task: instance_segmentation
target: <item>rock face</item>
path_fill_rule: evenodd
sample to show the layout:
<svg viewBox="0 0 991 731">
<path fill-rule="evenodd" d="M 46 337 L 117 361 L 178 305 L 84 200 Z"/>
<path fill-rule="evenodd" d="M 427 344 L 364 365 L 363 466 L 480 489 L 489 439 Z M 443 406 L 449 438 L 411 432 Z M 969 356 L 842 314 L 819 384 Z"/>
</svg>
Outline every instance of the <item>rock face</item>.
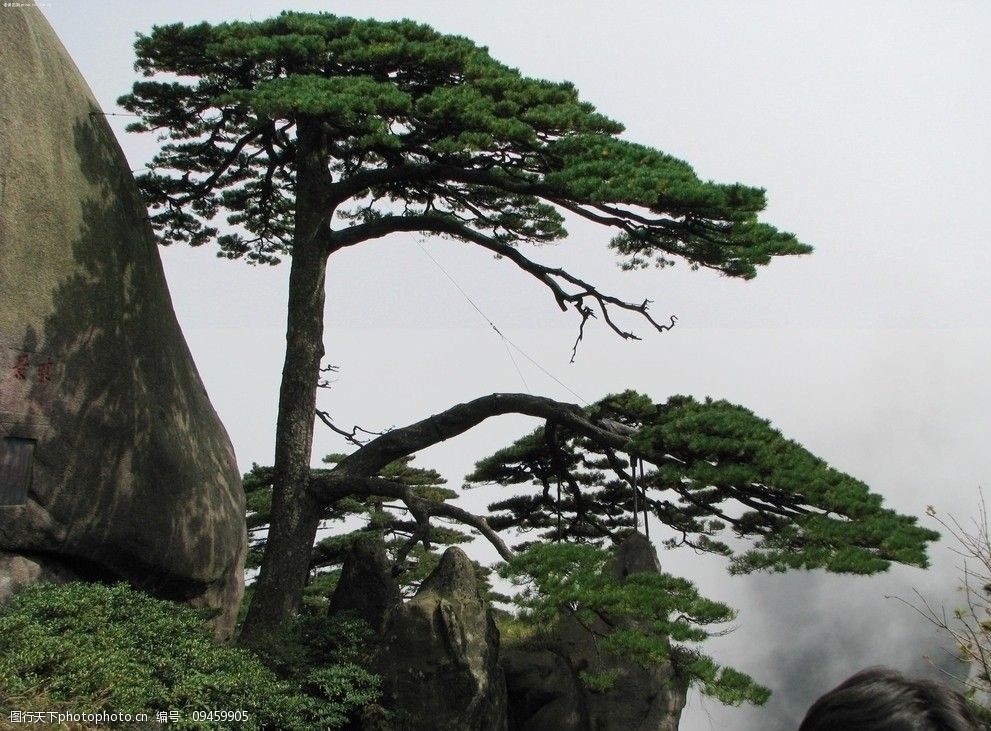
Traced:
<svg viewBox="0 0 991 731">
<path fill-rule="evenodd" d="M 617 548 L 615 566 L 616 577 L 621 580 L 632 574 L 641 573 L 661 573 L 661 568 L 654 545 L 642 533 L 636 532 L 621 543 Z"/>
<path fill-rule="evenodd" d="M 230 634 L 243 590 L 242 564 L 246 546 L 243 496 L 229 439 L 210 404 L 177 323 L 147 218 L 125 159 L 89 89 L 41 13 L 33 7 L 4 8 L 0 25 L 0 549 L 49 568 L 100 579 L 125 579 L 154 594 L 220 610 L 218 634 Z M 0 581 L 9 571 L 0 564 Z"/>
<path fill-rule="evenodd" d="M 593 731 L 619 729 L 634 731 L 676 731 L 686 699 L 687 685 L 677 677 L 671 664 L 645 669 L 634 663 L 601 655 L 590 632 L 575 621 L 565 620 L 556 627 L 550 640 L 537 647 L 524 647 L 502 651 L 501 662 L 505 672 L 509 701 L 509 731 Z M 618 547 L 615 570 L 620 579 L 635 573 L 661 570 L 652 543 L 642 535 L 635 534 Z M 606 691 L 591 691 L 581 679 L 581 671 L 597 674 L 606 671 L 618 671 L 618 677 Z M 592 630 L 606 634 L 610 627 L 602 621 Z"/>
<path fill-rule="evenodd" d="M 4 602 L 24 587 L 37 582 L 62 583 L 77 580 L 83 578 L 56 562 L 50 562 L 40 558 L 31 558 L 15 554 L 0 553 L 0 603 Z"/>
<path fill-rule="evenodd" d="M 504 649 L 499 659 L 505 673 L 508 697 L 508 728 L 512 731 L 587 731 L 591 728 L 584 688 L 577 670 L 560 650 L 531 648 L 527 649 Z"/>
<path fill-rule="evenodd" d="M 396 710 L 399 717 L 396 727 L 405 731 L 504 731 L 506 727 L 506 690 L 498 659 L 498 634 L 489 607 L 480 595 L 471 562 L 461 549 L 452 546 L 444 553 L 438 566 L 424 582 L 413 599 L 395 608 L 387 617 L 379 671 L 382 675 L 385 706 Z"/>
<path fill-rule="evenodd" d="M 370 539 L 359 539 L 353 543 L 344 561 L 341 575 L 331 599 L 329 609 L 330 613 L 350 612 L 364 620 L 377 632 L 381 632 L 388 612 L 401 603 L 401 596 L 382 542 Z"/>
</svg>

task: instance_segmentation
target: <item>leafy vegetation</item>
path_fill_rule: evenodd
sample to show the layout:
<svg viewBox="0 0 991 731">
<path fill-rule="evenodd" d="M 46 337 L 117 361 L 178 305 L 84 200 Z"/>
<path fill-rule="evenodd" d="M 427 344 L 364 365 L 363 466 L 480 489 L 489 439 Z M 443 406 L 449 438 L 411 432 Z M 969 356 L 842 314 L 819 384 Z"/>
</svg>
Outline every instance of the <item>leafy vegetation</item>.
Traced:
<svg viewBox="0 0 991 731">
<path fill-rule="evenodd" d="M 500 567 L 500 574 L 522 589 L 516 598 L 520 611 L 515 621 L 531 628 L 534 635 L 556 625 L 564 618 L 576 622 L 594 637 L 599 650 L 615 659 L 630 660 L 646 668 L 672 662 L 677 673 L 708 695 L 726 704 L 752 703 L 763 704 L 771 693 L 743 673 L 721 666 L 694 647 L 711 636 L 708 626 L 728 623 L 737 616 L 729 606 L 703 598 L 689 581 L 663 573 L 642 572 L 620 578 L 614 568 L 614 553 L 588 544 L 562 542 L 534 544 Z M 611 668 L 597 672 L 587 672 L 581 677 L 588 688 L 599 692 L 609 689 L 619 670 Z"/>
<path fill-rule="evenodd" d="M 522 611 L 507 625 L 515 638 L 538 633 L 566 619 L 577 622 L 593 635 L 601 652 L 648 666 L 672 662 L 682 677 L 724 703 L 764 703 L 770 692 L 736 669 L 721 667 L 697 648 L 710 636 L 709 626 L 725 624 L 736 616 L 731 607 L 703 598 L 688 580 L 648 571 L 619 579 L 611 569 L 611 547 L 652 522 L 658 538 L 670 548 L 682 546 L 727 557 L 731 573 L 802 568 L 869 575 L 887 569 L 892 561 L 926 567 L 926 546 L 939 535 L 917 525 L 916 519 L 882 508 L 882 500 L 858 480 L 832 468 L 748 410 L 728 402 L 675 397 L 658 404 L 645 395 L 630 391 L 603 399 L 583 411 L 586 418 L 625 436 L 616 442 L 595 437 L 595 433 L 551 422 L 480 462 L 466 480 L 469 485 L 498 484 L 517 493 L 490 505 L 489 525 L 502 530 L 538 534 L 522 544 L 499 572 L 523 589 L 514 599 Z M 609 669 L 582 676 L 588 688 L 601 690 L 610 684 Z"/>
<path fill-rule="evenodd" d="M 658 537 L 670 547 L 683 546 L 728 557 L 734 574 L 759 570 L 822 569 L 842 573 L 872 574 L 887 569 L 892 561 L 925 568 L 927 544 L 939 538 L 937 532 L 918 526 L 916 517 L 900 515 L 882 506 L 882 499 L 859 480 L 834 469 L 745 408 L 727 402 L 676 396 L 658 404 L 644 394 L 629 391 L 603 399 L 585 410 L 590 421 L 608 424 L 626 435 L 618 446 L 554 423 L 541 428 L 479 462 L 466 480 L 469 485 L 533 486 L 537 489 L 490 504 L 492 527 L 537 532 L 540 540 L 574 540 L 602 544 L 615 543 L 646 515 L 663 532 Z"/>
<path fill-rule="evenodd" d="M 282 650 L 296 655 L 292 672 L 276 672 L 249 650 L 216 645 L 208 633 L 202 615 L 193 609 L 153 598 L 124 586 L 74 583 L 62 585 L 35 585 L 24 590 L 0 607 L 0 705 L 24 710 L 30 699 L 45 703 L 36 710 L 68 709 L 75 713 L 105 712 L 155 715 L 156 711 L 180 710 L 180 720 L 169 724 L 170 729 L 230 729 L 230 722 L 192 719 L 192 711 L 234 709 L 247 712 L 247 719 L 236 724 L 243 729 L 283 729 L 342 728 L 349 714 L 377 697 L 377 678 L 361 666 L 360 633 L 353 622 L 331 623 L 320 638 L 300 634 Z M 285 671 L 287 666 L 272 663 L 276 670 Z"/>
<path fill-rule="evenodd" d="M 378 700 L 379 677 L 368 669 L 370 656 L 376 646 L 376 638 L 371 628 L 363 621 L 345 614 L 329 616 L 319 611 L 306 611 L 285 625 L 278 634 L 270 636 L 263 645 L 253 648 L 269 667 L 294 687 L 300 688 L 308 697 L 312 723 L 321 728 L 340 728 L 364 707 Z"/>
</svg>

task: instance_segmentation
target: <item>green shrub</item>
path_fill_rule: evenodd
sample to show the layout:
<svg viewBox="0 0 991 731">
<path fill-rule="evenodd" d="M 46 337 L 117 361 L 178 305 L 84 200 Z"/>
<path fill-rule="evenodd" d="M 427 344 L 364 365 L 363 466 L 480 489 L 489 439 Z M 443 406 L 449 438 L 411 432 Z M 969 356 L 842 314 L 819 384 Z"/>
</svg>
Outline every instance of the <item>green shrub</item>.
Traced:
<svg viewBox="0 0 991 731">
<path fill-rule="evenodd" d="M 693 647 L 712 636 L 708 626 L 729 623 L 736 615 L 730 607 L 703 597 L 689 581 L 663 573 L 634 573 L 620 580 L 613 569 L 614 553 L 592 544 L 565 543 L 537 543 L 514 555 L 498 572 L 521 589 L 515 600 L 520 611 L 512 622 L 516 636 L 524 636 L 528 625 L 535 634 L 555 625 L 561 619 L 569 616 L 592 633 L 595 623 L 607 618 L 612 626 L 605 635 L 596 633 L 596 646 L 604 655 L 638 664 L 646 668 L 671 662 L 676 673 L 687 679 L 703 693 L 731 706 L 746 702 L 758 705 L 765 703 L 771 692 L 743 673 L 717 663 Z M 581 677 L 590 691 L 605 692 L 618 676 L 611 672 L 590 670 Z"/>
<path fill-rule="evenodd" d="M 73 583 L 59 586 L 38 585 L 21 592 L 0 608 L 0 704 L 15 706 L 10 699 L 41 696 L 80 713 L 148 713 L 154 720 L 156 711 L 180 711 L 182 720 L 169 728 L 312 729 L 321 709 L 318 701 L 274 673 L 248 650 L 217 645 L 205 631 L 203 617 L 193 609 L 149 597 L 122 584 L 113 586 Z M 249 720 L 235 724 L 193 720 L 193 711 L 226 710 L 247 712 Z"/>
<path fill-rule="evenodd" d="M 380 677 L 366 669 L 376 640 L 373 630 L 365 621 L 345 613 L 333 615 L 315 614 L 304 612 L 254 649 L 269 667 L 294 686 L 302 688 L 311 700 L 312 710 L 319 728 L 339 728 L 363 708 L 377 701 L 379 696 Z"/>
</svg>

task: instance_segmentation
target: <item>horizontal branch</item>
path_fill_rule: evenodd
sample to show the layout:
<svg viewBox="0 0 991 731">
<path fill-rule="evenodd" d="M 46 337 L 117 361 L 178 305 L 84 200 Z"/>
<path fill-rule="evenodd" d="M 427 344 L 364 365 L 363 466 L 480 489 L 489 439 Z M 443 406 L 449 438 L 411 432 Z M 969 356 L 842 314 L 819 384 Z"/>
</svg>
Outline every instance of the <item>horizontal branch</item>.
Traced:
<svg viewBox="0 0 991 731">
<path fill-rule="evenodd" d="M 581 317 L 579 332 L 572 353 L 572 360 L 583 336 L 585 323 L 596 314 L 588 301 L 595 304 L 609 328 L 623 339 L 640 340 L 639 336 L 618 326 L 610 316 L 610 306 L 642 316 L 658 332 L 670 330 L 677 320 L 672 315 L 668 323 L 663 324 L 655 320 L 648 311 L 651 301 L 629 302 L 601 292 L 593 285 L 560 268 L 547 267 L 528 258 L 513 246 L 476 230 L 450 215 L 440 214 L 386 216 L 331 233 L 332 248 L 342 248 L 398 232 L 418 232 L 446 234 L 477 245 L 511 261 L 549 289 L 563 312 L 572 307 Z M 565 285 L 571 285 L 570 291 L 565 289 Z"/>
<path fill-rule="evenodd" d="M 446 517 L 476 528 L 507 559 L 511 554 L 510 550 L 485 519 L 448 503 L 421 498 L 408 485 L 376 476 L 384 467 L 399 459 L 463 433 L 491 417 L 513 413 L 538 417 L 548 422 L 565 427 L 608 448 L 628 449 L 628 435 L 615 432 L 592 421 L 579 406 L 527 394 L 491 394 L 453 407 L 415 423 L 392 430 L 359 447 L 355 452 L 343 458 L 328 473 L 312 476 L 309 485 L 311 496 L 324 506 L 348 496 L 379 496 L 403 501 L 420 523 L 432 517 Z"/>
<path fill-rule="evenodd" d="M 374 439 L 340 461 L 334 471 L 357 478 L 374 476 L 389 463 L 461 434 L 490 418 L 511 413 L 531 416 L 554 422 L 603 445 L 626 450 L 629 438 L 604 428 L 589 418 L 580 406 L 543 397 L 517 393 L 495 393 L 460 404 L 404 427 L 394 429 Z M 319 492 L 315 492 L 314 497 L 321 499 Z"/>
<path fill-rule="evenodd" d="M 392 185 L 407 185 L 426 182 L 433 183 L 457 183 L 487 187 L 518 195 L 531 196 L 544 200 L 594 223 L 620 229 L 629 233 L 649 231 L 677 236 L 687 234 L 686 223 L 680 219 L 684 212 L 669 211 L 666 217 L 651 217 L 604 203 L 569 196 L 559 188 L 548 185 L 540 180 L 515 177 L 505 172 L 488 169 L 455 166 L 439 163 L 406 163 L 382 168 L 365 170 L 337 182 L 332 187 L 331 193 L 335 207 L 350 199 L 361 197 L 373 188 Z"/>
</svg>

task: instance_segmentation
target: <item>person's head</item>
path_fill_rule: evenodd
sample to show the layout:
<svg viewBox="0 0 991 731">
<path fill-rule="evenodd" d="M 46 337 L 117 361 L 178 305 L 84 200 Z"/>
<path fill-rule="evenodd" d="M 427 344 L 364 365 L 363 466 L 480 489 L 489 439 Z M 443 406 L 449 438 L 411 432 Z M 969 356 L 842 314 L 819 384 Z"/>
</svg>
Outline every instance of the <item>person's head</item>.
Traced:
<svg viewBox="0 0 991 731">
<path fill-rule="evenodd" d="M 821 697 L 811 706 L 798 731 L 979 731 L 979 727 L 962 696 L 944 685 L 930 680 L 904 678 L 902 674 L 888 668 L 871 668 L 858 673 Z"/>
</svg>

